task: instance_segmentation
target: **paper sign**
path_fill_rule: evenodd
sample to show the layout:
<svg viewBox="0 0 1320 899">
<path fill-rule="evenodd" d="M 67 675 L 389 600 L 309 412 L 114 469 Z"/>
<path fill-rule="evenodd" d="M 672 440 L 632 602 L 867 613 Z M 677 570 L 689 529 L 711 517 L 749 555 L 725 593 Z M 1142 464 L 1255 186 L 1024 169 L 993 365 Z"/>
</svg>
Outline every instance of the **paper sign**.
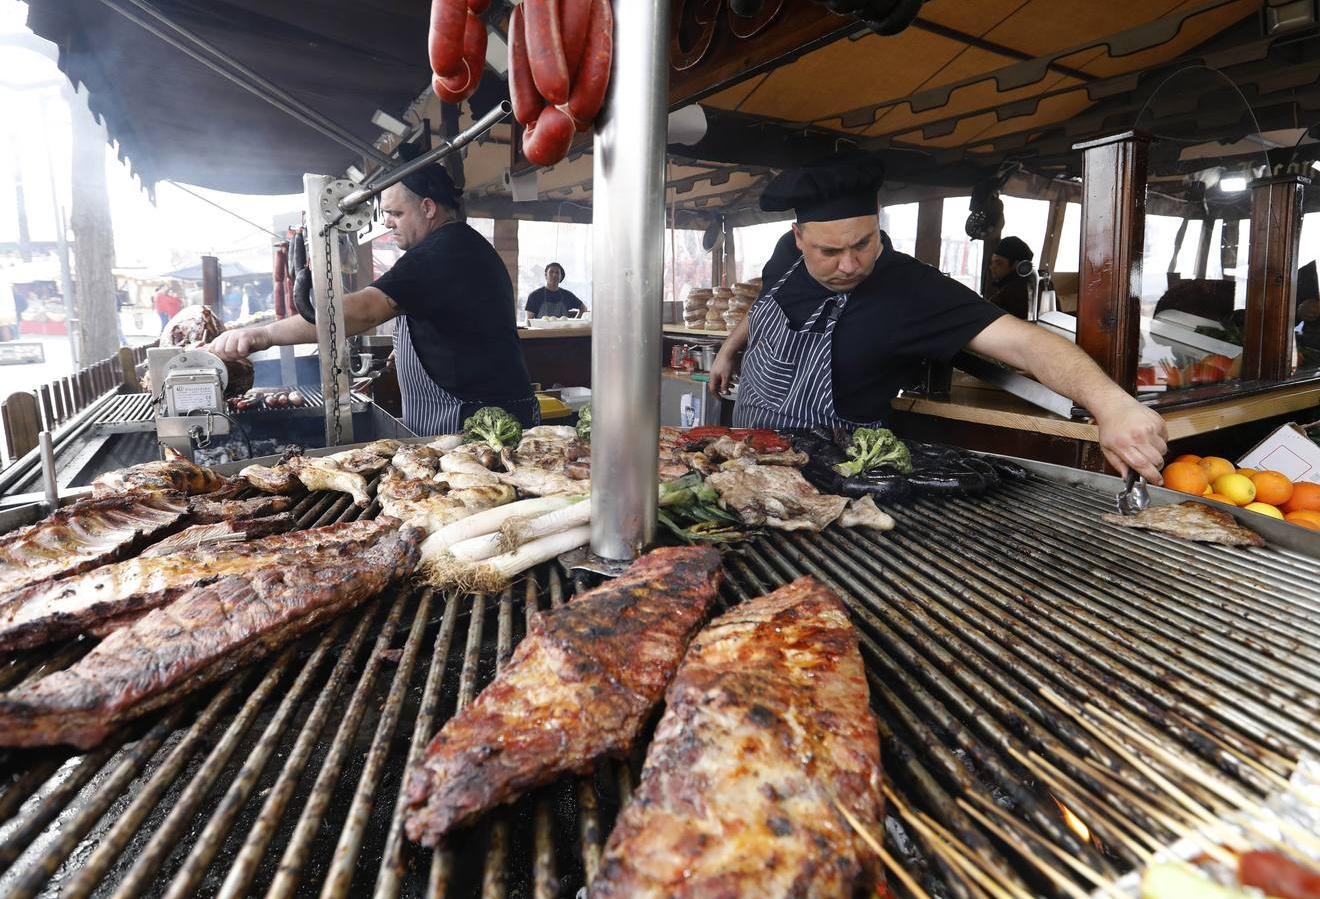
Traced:
<svg viewBox="0 0 1320 899">
<path fill-rule="evenodd" d="M 1296 424 L 1285 424 L 1277 429 L 1264 440 L 1251 449 L 1238 463 L 1238 467 L 1266 471 L 1278 471 L 1294 482 L 1305 481 L 1320 483 L 1320 446 L 1307 437 L 1304 430 Z"/>
</svg>

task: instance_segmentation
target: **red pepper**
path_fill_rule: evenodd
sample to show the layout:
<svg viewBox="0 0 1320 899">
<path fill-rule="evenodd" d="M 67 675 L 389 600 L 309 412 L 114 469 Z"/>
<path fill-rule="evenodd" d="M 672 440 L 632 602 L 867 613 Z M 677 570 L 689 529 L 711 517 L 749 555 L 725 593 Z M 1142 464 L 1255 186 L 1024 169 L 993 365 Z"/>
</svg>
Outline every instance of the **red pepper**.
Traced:
<svg viewBox="0 0 1320 899">
<path fill-rule="evenodd" d="M 1281 899 L 1320 899 L 1320 874 L 1277 852 L 1263 851 L 1249 851 L 1239 855 L 1239 879 L 1242 885 L 1259 888 L 1269 896 Z"/>
<path fill-rule="evenodd" d="M 791 443 L 771 429 L 754 429 L 708 426 L 693 428 L 686 431 L 679 437 L 680 447 L 685 450 L 698 449 L 711 442 L 725 436 L 747 444 L 759 453 L 787 452 L 791 450 Z"/>
</svg>

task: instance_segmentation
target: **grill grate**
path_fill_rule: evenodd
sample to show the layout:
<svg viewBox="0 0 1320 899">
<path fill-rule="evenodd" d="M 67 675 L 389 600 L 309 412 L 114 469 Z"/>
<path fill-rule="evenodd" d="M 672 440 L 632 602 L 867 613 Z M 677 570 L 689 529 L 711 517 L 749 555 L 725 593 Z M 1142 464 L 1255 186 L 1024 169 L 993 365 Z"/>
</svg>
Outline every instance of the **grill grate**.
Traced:
<svg viewBox="0 0 1320 899">
<path fill-rule="evenodd" d="M 1107 877 L 1128 869 L 1178 834 L 1180 822 L 1153 798 L 1149 772 L 1164 774 L 1212 811 L 1217 797 L 1140 748 L 1143 734 L 1176 751 L 1191 765 L 1257 798 L 1274 789 L 1301 751 L 1320 752 L 1317 562 L 1285 551 L 1207 548 L 1095 523 L 1111 498 L 1039 480 L 975 500 L 919 501 L 898 511 L 899 528 L 887 535 L 831 531 L 821 535 L 771 533 L 728 555 L 723 602 L 740 602 L 808 572 L 834 585 L 849 605 L 863 645 L 893 796 L 886 831 L 891 850 L 931 896 L 982 896 L 988 890 L 929 838 L 932 823 L 968 847 L 1001 881 L 1029 895 L 1080 895 L 1091 871 Z M 576 588 L 554 568 L 546 567 L 500 595 L 465 596 L 401 588 L 227 682 L 134 725 L 93 752 L 15 750 L 0 757 L 0 896 L 242 896 L 573 896 L 594 873 L 617 810 L 630 793 L 644 752 L 539 790 L 431 853 L 407 843 L 397 814 L 404 774 L 441 722 L 470 701 L 506 661 L 535 611 L 563 604 Z M 0 663 L 0 689 L 66 666 L 88 649 L 85 642 Z M 312 494 L 293 509 L 301 528 L 377 514 L 376 504 L 361 512 L 340 494 Z M 1059 706 L 1099 708 L 1146 769 Z M 1069 824 L 1064 808 L 1090 827 L 1086 835 Z"/>
</svg>

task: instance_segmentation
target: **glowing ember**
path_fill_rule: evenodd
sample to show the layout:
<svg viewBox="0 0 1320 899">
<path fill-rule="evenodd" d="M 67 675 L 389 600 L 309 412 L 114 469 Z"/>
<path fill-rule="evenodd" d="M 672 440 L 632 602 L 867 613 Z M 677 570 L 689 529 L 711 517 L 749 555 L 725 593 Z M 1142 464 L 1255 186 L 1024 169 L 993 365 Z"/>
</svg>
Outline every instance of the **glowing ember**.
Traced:
<svg viewBox="0 0 1320 899">
<path fill-rule="evenodd" d="M 1059 809 L 1066 824 L 1073 832 L 1085 842 L 1091 842 L 1091 833 L 1089 827 L 1071 810 L 1055 797 L 1051 797 Z"/>
</svg>

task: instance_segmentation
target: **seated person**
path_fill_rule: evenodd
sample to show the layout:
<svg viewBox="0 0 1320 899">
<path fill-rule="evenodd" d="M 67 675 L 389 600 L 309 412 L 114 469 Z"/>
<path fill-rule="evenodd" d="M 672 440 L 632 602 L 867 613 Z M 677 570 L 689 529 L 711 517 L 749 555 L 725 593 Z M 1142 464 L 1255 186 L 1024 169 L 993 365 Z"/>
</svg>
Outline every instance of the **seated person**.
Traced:
<svg viewBox="0 0 1320 899">
<path fill-rule="evenodd" d="M 1035 288 L 1035 275 L 1032 269 L 1033 252 L 1021 238 L 1010 236 L 1001 239 L 994 249 L 990 261 L 990 275 L 991 281 L 986 294 L 988 300 L 1019 319 L 1027 320 L 1031 296 Z"/>
<path fill-rule="evenodd" d="M 535 290 L 530 294 L 525 307 L 529 319 L 541 317 L 561 317 L 568 316 L 571 310 L 577 310 L 579 315 L 586 313 L 587 309 L 584 303 L 573 293 L 560 287 L 565 275 L 563 267 L 558 262 L 553 262 L 545 267 L 546 286 Z"/>
</svg>

